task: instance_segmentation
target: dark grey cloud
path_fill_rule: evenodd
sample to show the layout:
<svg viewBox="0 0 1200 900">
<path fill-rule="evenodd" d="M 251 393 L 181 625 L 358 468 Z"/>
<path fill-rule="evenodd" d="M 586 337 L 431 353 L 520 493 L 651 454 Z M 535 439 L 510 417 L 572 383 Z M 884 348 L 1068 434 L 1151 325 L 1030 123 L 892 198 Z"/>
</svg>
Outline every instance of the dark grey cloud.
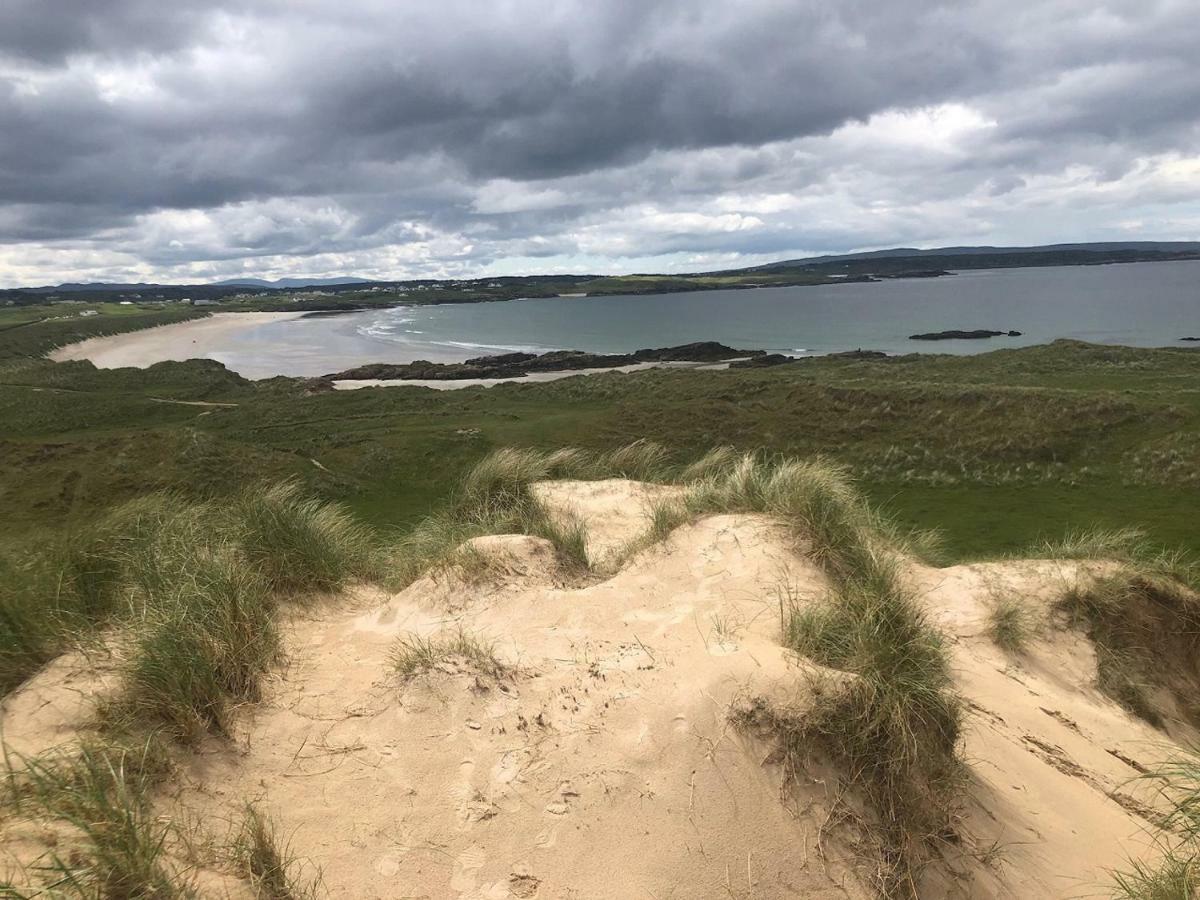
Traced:
<svg viewBox="0 0 1200 900">
<path fill-rule="evenodd" d="M 1094 233 L 1128 226 L 1110 196 L 1167 208 L 1184 230 L 1200 219 L 1192 161 L 1200 154 L 1200 72 L 1193 60 L 1200 32 L 1192 0 L 1012 2 L 696 0 L 526 0 L 498 5 L 452 0 L 434 4 L 397 4 L 383 0 L 173 0 L 7 0 L 0 12 L 0 280 L 14 282 L 53 265 L 186 275 L 233 266 L 284 268 L 366 266 L 376 274 L 452 271 L 523 257 L 621 264 L 661 256 L 665 267 L 722 255 L 760 255 L 991 235 L 998 239 L 1035 240 L 1046 221 Z"/>
</svg>

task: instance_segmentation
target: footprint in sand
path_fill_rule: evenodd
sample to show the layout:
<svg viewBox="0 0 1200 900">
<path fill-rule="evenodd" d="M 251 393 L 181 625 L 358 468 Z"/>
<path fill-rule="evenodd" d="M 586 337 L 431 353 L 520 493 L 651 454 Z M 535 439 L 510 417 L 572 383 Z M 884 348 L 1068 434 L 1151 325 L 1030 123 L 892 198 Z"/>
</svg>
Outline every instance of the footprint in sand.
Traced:
<svg viewBox="0 0 1200 900">
<path fill-rule="evenodd" d="M 465 849 L 455 860 L 450 885 L 453 890 L 461 892 L 467 892 L 474 891 L 477 885 L 476 873 L 482 868 L 488 858 L 482 846 L 475 844 Z"/>
<path fill-rule="evenodd" d="M 384 856 L 376 860 L 374 866 L 377 873 L 385 877 L 394 877 L 399 873 L 401 868 L 399 858 L 392 856 Z"/>
</svg>

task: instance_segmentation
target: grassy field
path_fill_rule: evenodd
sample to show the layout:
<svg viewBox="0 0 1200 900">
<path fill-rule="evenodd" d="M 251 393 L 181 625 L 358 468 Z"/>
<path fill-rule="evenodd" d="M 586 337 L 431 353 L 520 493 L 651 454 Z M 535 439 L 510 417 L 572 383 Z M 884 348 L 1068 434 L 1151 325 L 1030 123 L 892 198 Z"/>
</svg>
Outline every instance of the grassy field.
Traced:
<svg viewBox="0 0 1200 900">
<path fill-rule="evenodd" d="M 326 498 L 342 500 L 371 524 L 404 528 L 429 512 L 450 492 L 461 473 L 492 449 L 503 446 L 610 448 L 642 437 L 662 443 L 682 462 L 722 444 L 801 456 L 824 455 L 851 465 L 865 493 L 909 524 L 944 530 L 950 558 L 961 559 L 1010 552 L 1036 539 L 1091 525 L 1142 525 L 1158 543 L 1200 550 L 1200 535 L 1191 524 L 1200 494 L 1200 352 L 1102 347 L 1073 342 L 966 357 L 919 355 L 882 360 L 817 359 L 771 370 L 612 374 L 448 392 L 399 387 L 328 394 L 296 378 L 249 382 L 210 362 L 168 363 L 141 370 L 97 370 L 88 363 L 50 363 L 35 356 L 66 338 L 154 324 L 199 312 L 119 307 L 115 315 L 13 324 L 18 314 L 0 315 L 0 502 L 5 510 L 0 539 L 8 543 L 87 522 L 103 509 L 153 490 L 173 489 L 198 498 L 222 496 L 261 480 L 293 477 Z"/>
</svg>

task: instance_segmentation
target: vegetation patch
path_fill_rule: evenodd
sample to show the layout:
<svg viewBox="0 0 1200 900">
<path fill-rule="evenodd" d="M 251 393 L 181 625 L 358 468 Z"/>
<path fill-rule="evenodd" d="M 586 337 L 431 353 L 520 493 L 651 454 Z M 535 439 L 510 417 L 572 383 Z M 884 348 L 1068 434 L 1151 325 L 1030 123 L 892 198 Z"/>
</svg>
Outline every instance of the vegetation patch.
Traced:
<svg viewBox="0 0 1200 900">
<path fill-rule="evenodd" d="M 1175 720 L 1200 728 L 1200 568 L 1187 554 L 1159 552 L 1136 528 L 1077 532 L 1061 542 L 1042 545 L 1037 552 L 1047 558 L 1089 560 L 1098 566 L 1096 573 L 1085 572 L 1059 597 L 1056 606 L 1069 624 L 1086 632 L 1096 649 L 1098 687 L 1132 713 L 1163 729 Z"/>
<path fill-rule="evenodd" d="M 1010 593 L 1004 593 L 993 597 L 987 620 L 987 634 L 994 643 L 1005 652 L 1016 655 L 1023 653 L 1036 630 L 1036 618 L 1029 605 L 1020 598 Z"/>
<path fill-rule="evenodd" d="M 888 895 L 916 895 L 915 872 L 931 840 L 949 836 L 961 776 L 956 752 L 961 725 L 961 703 L 953 692 L 948 653 L 943 638 L 929 622 L 899 573 L 900 552 L 913 546 L 904 534 L 878 513 L 858 493 L 844 468 L 820 460 L 802 461 L 750 454 L 705 467 L 709 473 L 688 486 L 683 503 L 692 515 L 720 512 L 766 512 L 786 525 L 804 551 L 826 572 L 831 590 L 825 599 L 807 604 L 786 591 L 781 600 L 783 640 L 791 649 L 828 667 L 852 673 L 850 682 L 825 686 L 812 709 L 800 719 L 775 719 L 772 723 L 789 752 L 802 758 L 818 745 L 831 755 L 877 818 L 885 865 L 880 887 Z"/>
<path fill-rule="evenodd" d="M 309 879 L 301 870 L 301 864 L 292 853 L 288 844 L 280 839 L 276 826 L 253 807 L 247 805 L 242 825 L 232 843 L 230 854 L 240 873 L 250 885 L 259 900 L 309 900 L 319 895 L 318 888 L 319 876 Z"/>
<path fill-rule="evenodd" d="M 1200 892 L 1200 761 L 1193 752 L 1169 760 L 1157 769 L 1140 776 L 1155 783 L 1168 811 L 1159 824 L 1156 841 L 1159 858 L 1154 862 L 1134 861 L 1127 869 L 1113 872 L 1114 889 L 1112 896 L 1118 900 L 1193 900 Z"/>
<path fill-rule="evenodd" d="M 72 641 L 113 625 L 122 665 L 122 690 L 102 711 L 107 726 L 123 731 L 142 725 L 163 727 L 180 740 L 194 742 L 210 731 L 227 734 L 236 705 L 257 698 L 259 675 L 277 659 L 280 644 L 275 622 L 279 598 L 304 591 L 325 590 L 373 573 L 374 550 L 366 532 L 338 508 L 303 498 L 294 485 L 253 489 L 225 504 L 188 500 L 172 494 L 150 495 L 120 507 L 97 522 L 68 535 L 41 558 L 26 561 L 0 604 L 0 669 L 7 686 L 14 686 Z"/>
<path fill-rule="evenodd" d="M 451 566 L 461 561 L 456 554 L 463 543 L 471 538 L 491 534 L 526 534 L 546 539 L 555 547 L 561 563 L 570 571 L 581 574 L 589 570 L 586 523 L 571 514 L 551 511 L 530 490 L 534 483 L 556 478 L 594 479 L 612 477 L 650 478 L 668 473 L 665 450 L 642 440 L 604 453 L 592 453 L 575 448 L 548 451 L 506 448 L 489 454 L 467 472 L 449 503 L 440 511 L 424 519 L 398 541 L 389 569 L 396 586 L 406 586 L 430 568 Z"/>
<path fill-rule="evenodd" d="M 514 672 L 514 668 L 499 660 L 493 644 L 483 642 L 461 629 L 450 636 L 423 638 L 417 635 L 410 635 L 399 640 L 391 652 L 390 661 L 393 668 L 400 677 L 405 679 L 424 674 L 443 666 L 457 667 L 497 679 L 509 676 Z"/>
<path fill-rule="evenodd" d="M 68 755 L 6 761 L 7 776 L 4 788 L 4 805 L 10 814 L 43 823 L 62 835 L 56 845 L 25 874 L 31 883 L 1 886 L 17 898 L 48 896 L 71 898 L 160 898 L 164 900 L 191 897 L 194 890 L 185 868 L 169 858 L 173 826 L 154 815 L 149 805 L 149 791 L 171 771 L 164 748 L 152 739 L 137 747 L 87 743 Z"/>
</svg>

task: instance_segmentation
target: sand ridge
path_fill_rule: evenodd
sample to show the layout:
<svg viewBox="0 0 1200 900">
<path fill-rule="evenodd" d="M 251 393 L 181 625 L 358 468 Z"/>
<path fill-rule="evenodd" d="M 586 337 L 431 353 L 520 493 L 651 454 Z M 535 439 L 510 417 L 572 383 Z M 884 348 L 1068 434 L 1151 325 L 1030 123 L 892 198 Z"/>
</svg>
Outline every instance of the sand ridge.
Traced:
<svg viewBox="0 0 1200 900">
<path fill-rule="evenodd" d="M 799 553 L 782 528 L 761 516 L 719 515 L 676 530 L 666 542 L 639 552 L 611 577 L 574 583 L 564 577 L 547 542 L 527 536 L 496 536 L 472 542 L 493 563 L 469 578 L 453 571 L 433 571 L 394 596 L 373 589 L 294 615 L 287 624 L 287 664 L 269 677 L 263 701 L 245 709 L 236 738 L 181 757 L 182 779 L 163 800 L 164 813 L 184 808 L 208 822 L 230 821 L 248 800 L 276 818 L 296 854 L 320 869 L 329 896 L 464 898 L 863 898 L 872 896 L 873 861 L 852 827 L 842 827 L 836 775 L 815 767 L 789 781 L 770 740 L 734 728 L 730 715 L 756 701 L 803 711 L 817 667 L 780 647 L 778 586 L 786 582 L 797 597 L 818 597 L 828 588 L 823 574 Z M 1004 563 L 934 569 L 911 564 L 907 575 L 952 646 L 956 685 L 970 708 L 963 752 L 969 766 L 968 798 L 959 818 L 960 841 L 927 874 L 921 896 L 1032 898 L 1104 894 L 1108 868 L 1152 852 L 1148 835 L 1155 797 L 1135 777 L 1171 751 L 1166 736 L 1132 717 L 1095 689 L 1095 652 L 1079 634 L 1046 626 L 1020 661 L 1003 654 L 983 633 L 988 605 L 999 590 L 1017 590 L 1048 617 L 1055 590 L 1089 574 L 1074 563 Z M 617 481 L 545 483 L 537 489 L 544 502 L 589 522 L 592 557 L 612 557 L 646 527 L 648 502 L 670 489 Z M 76 660 L 52 666 L 4 702 L 5 737 L 35 749 L 61 739 L 81 708 L 51 700 Z M 406 680 L 388 662 L 397 640 L 413 635 L 432 639 L 462 631 L 493 647 L 510 672 L 495 678 L 454 657 Z"/>
</svg>

